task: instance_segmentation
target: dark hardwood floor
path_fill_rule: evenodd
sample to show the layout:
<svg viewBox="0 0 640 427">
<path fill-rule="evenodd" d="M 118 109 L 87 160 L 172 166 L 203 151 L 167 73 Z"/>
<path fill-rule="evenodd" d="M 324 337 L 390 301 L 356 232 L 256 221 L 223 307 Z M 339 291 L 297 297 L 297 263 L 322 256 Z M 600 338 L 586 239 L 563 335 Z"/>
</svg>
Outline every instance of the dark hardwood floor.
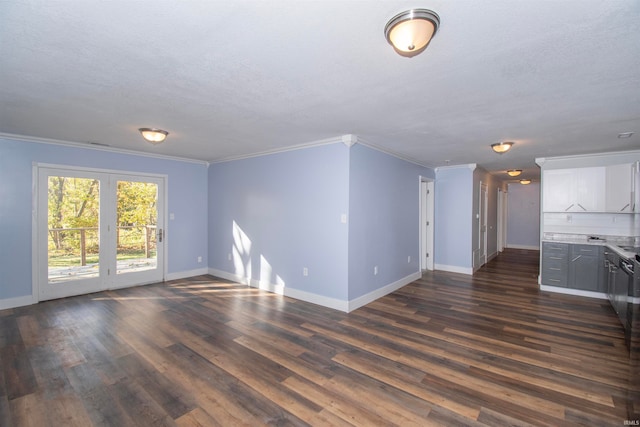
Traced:
<svg viewBox="0 0 640 427">
<path fill-rule="evenodd" d="M 262 425 L 492 425 L 561 425 L 622 426 L 628 418 L 629 398 L 629 364 L 622 329 L 607 301 L 542 292 L 537 289 L 538 251 L 507 250 L 472 276 L 431 271 L 415 282 L 350 314 L 340 312 L 206 276 L 153 285 L 63 299 L 0 312 L 0 426 L 139 426 L 154 425 L 207 426 Z"/>
</svg>

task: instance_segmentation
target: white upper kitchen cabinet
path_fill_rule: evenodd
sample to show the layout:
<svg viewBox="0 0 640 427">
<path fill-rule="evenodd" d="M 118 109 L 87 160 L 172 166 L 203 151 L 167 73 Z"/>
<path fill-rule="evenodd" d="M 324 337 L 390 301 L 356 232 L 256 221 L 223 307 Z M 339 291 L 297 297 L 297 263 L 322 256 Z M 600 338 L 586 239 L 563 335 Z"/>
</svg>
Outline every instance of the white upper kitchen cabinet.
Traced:
<svg viewBox="0 0 640 427">
<path fill-rule="evenodd" d="M 627 164 L 611 165 L 606 167 L 606 190 L 605 211 L 615 213 L 626 213 L 633 212 L 633 186 L 632 182 L 634 177 L 632 164 Z"/>
<path fill-rule="evenodd" d="M 543 211 L 548 212 L 605 212 L 605 197 L 606 167 L 592 167 L 563 169 L 543 170 Z"/>
</svg>

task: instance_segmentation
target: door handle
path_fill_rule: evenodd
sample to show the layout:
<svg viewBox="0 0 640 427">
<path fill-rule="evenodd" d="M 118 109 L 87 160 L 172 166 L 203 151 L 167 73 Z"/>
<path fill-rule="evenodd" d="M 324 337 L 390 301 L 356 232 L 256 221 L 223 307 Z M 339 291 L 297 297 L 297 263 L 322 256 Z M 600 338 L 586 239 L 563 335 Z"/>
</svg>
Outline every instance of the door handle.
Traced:
<svg viewBox="0 0 640 427">
<path fill-rule="evenodd" d="M 158 242 L 162 242 L 163 240 L 163 229 L 158 229 Z"/>
</svg>

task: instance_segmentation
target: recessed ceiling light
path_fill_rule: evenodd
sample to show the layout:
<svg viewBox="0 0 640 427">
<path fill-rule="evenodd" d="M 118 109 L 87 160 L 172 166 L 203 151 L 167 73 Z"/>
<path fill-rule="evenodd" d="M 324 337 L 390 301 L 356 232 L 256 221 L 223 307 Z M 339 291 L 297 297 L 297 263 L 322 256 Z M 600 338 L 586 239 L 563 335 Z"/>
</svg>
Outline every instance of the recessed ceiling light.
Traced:
<svg viewBox="0 0 640 427">
<path fill-rule="evenodd" d="M 635 133 L 633 132 L 626 132 L 622 133 L 619 133 L 617 137 L 621 139 L 628 138 L 629 138 Z"/>
</svg>

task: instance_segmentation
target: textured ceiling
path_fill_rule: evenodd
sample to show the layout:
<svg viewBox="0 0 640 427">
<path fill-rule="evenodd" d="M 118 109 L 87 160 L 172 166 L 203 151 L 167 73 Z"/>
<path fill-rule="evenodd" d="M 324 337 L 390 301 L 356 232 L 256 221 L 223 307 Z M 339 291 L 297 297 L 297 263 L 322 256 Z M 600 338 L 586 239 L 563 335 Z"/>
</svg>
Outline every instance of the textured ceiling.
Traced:
<svg viewBox="0 0 640 427">
<path fill-rule="evenodd" d="M 430 167 L 474 162 L 491 171 L 520 167 L 535 175 L 534 158 L 640 148 L 640 4 L 637 0 L 517 1 L 422 1 L 46 1 L 0 1 L 0 133 L 77 142 L 94 142 L 127 149 L 212 161 L 233 158 L 355 134 L 364 142 Z M 427 50 L 414 58 L 399 57 L 387 43 L 382 32 L 387 21 L 398 12 L 414 7 L 430 8 L 440 15 L 441 27 Z M 143 141 L 137 131 L 138 127 L 157 127 L 170 131 L 168 139 L 157 147 Z M 492 153 L 488 145 L 503 140 L 516 141 L 514 148 L 503 156 Z M 637 132 L 629 139 L 617 139 L 618 132 Z"/>
</svg>

